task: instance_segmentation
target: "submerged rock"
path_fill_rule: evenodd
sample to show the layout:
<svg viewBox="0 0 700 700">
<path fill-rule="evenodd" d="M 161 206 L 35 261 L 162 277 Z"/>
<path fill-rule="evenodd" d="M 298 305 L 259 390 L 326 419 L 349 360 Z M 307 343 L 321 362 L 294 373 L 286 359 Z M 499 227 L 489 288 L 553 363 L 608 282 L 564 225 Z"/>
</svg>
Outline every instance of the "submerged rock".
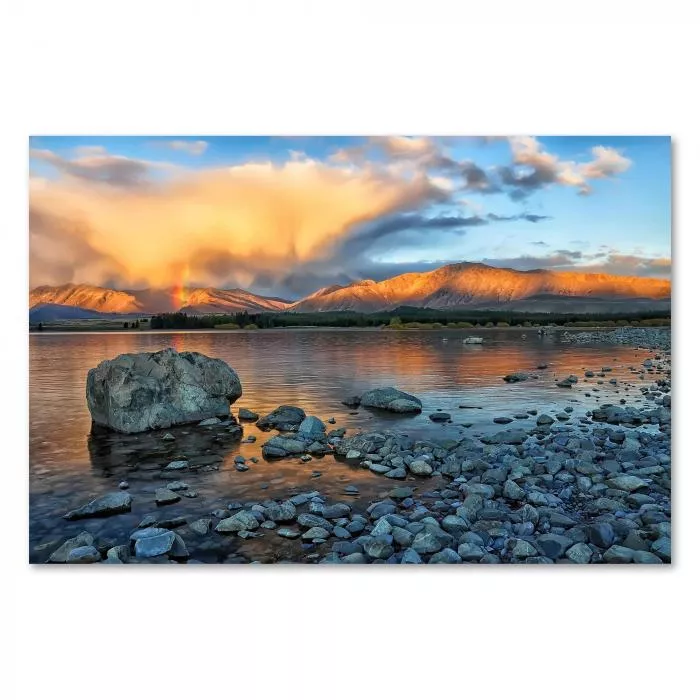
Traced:
<svg viewBox="0 0 700 700">
<path fill-rule="evenodd" d="M 65 514 L 64 518 L 68 520 L 74 520 L 93 517 L 103 517 L 130 511 L 131 509 L 132 497 L 129 493 L 121 491 L 107 494 Z"/>
<path fill-rule="evenodd" d="M 113 359 L 104 361 L 88 372 L 86 396 L 93 423 L 123 433 L 135 433 L 177 425 L 198 422 L 213 417 L 230 416 L 230 405 L 242 395 L 240 380 L 235 371 L 224 362 L 195 352 L 178 353 L 172 347 L 158 352 L 123 354 Z"/>
<path fill-rule="evenodd" d="M 366 407 L 375 408 L 398 413 L 417 413 L 422 411 L 422 404 L 420 400 L 414 396 L 391 387 L 373 389 L 366 392 L 360 397 L 360 405 Z"/>
</svg>

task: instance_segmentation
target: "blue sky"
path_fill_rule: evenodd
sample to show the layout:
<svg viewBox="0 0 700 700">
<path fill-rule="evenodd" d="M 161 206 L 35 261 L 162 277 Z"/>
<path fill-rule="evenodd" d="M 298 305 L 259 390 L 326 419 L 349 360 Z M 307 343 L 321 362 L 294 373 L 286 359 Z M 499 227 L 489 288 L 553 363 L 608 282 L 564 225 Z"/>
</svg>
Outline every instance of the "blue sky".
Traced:
<svg viewBox="0 0 700 700">
<path fill-rule="evenodd" d="M 669 137 L 572 136 L 500 137 L 187 136 L 37 136 L 30 139 L 30 237 L 32 283 L 85 282 L 126 286 L 180 284 L 247 287 L 262 293 L 300 296 L 323 284 L 344 283 L 360 278 L 378 279 L 464 260 L 522 269 L 543 268 L 671 277 L 671 145 Z"/>
</svg>

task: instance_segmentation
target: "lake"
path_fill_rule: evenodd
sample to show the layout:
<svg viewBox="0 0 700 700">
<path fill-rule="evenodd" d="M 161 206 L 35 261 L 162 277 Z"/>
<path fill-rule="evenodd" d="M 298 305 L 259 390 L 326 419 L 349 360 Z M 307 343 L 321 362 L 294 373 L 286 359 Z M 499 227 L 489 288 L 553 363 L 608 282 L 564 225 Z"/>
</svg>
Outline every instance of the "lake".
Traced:
<svg viewBox="0 0 700 700">
<path fill-rule="evenodd" d="M 85 398 L 86 372 L 100 362 L 122 353 L 154 351 L 173 346 L 177 351 L 196 351 L 225 360 L 240 376 L 244 394 L 233 407 L 234 416 L 242 406 L 264 415 L 281 404 L 294 404 L 325 421 L 332 416 L 340 426 L 353 430 L 390 428 L 414 435 L 451 438 L 503 429 L 492 418 L 534 409 L 554 413 L 570 404 L 575 419 L 597 404 L 627 399 L 631 405 L 641 400 L 635 385 L 641 380 L 629 370 L 654 353 L 625 346 L 585 346 L 562 343 L 560 330 L 541 338 L 534 329 L 478 329 L 484 345 L 465 345 L 462 338 L 478 333 L 461 330 L 284 329 L 258 331 L 66 333 L 32 333 L 29 340 L 30 424 L 30 551 L 85 529 L 101 537 L 122 539 L 146 514 L 156 512 L 152 491 L 165 483 L 159 470 L 171 459 L 181 455 L 217 470 L 189 472 L 183 477 L 200 495 L 166 508 L 175 515 L 199 517 L 234 500 L 277 498 L 302 490 L 318 489 L 339 500 L 353 498 L 342 491 L 349 484 L 358 485 L 360 501 L 369 501 L 387 490 L 387 480 L 326 455 L 305 464 L 296 459 L 261 461 L 245 473 L 233 469 L 233 456 L 260 456 L 262 443 L 277 433 L 263 433 L 252 424 L 244 423 L 244 435 L 256 435 L 257 443 L 240 445 L 214 430 L 182 427 L 169 430 L 178 437 L 175 444 L 162 443 L 161 435 L 93 436 Z M 422 415 L 391 417 L 359 408 L 356 412 L 340 403 L 345 396 L 380 386 L 393 386 L 418 396 L 424 402 Z M 69 510 L 115 488 L 125 478 L 134 497 L 133 512 L 109 518 L 68 523 L 61 517 Z M 597 378 L 588 379 L 590 394 L 555 387 L 555 379 L 577 373 L 582 384 L 585 368 L 598 372 L 604 364 L 613 367 L 618 386 Z M 516 371 L 535 371 L 540 377 L 513 385 L 502 381 L 505 374 Z M 437 425 L 427 416 L 437 409 L 450 412 L 453 423 Z M 510 427 L 533 425 L 533 418 L 513 422 Z M 536 371 L 537 365 L 547 363 L 547 370 Z M 299 546 L 285 541 L 280 547 Z M 198 557 L 207 562 L 206 552 Z"/>
</svg>

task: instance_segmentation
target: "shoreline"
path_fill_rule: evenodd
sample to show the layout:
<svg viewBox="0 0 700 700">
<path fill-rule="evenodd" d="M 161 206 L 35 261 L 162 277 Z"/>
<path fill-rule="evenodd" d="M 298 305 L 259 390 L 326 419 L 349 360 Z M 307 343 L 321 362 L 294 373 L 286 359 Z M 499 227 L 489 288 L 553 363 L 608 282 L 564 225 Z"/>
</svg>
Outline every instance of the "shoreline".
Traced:
<svg viewBox="0 0 700 700">
<path fill-rule="evenodd" d="M 538 406 L 525 424 L 509 421 L 493 435 L 473 434 L 460 439 L 405 437 L 398 428 L 333 434 L 334 423 L 324 428 L 328 446 L 324 458 L 309 464 L 321 467 L 328 458 L 348 472 L 348 489 L 355 474 L 380 485 L 378 496 L 367 500 L 362 487 L 332 496 L 321 478 L 313 482 L 315 489 L 296 487 L 285 498 L 242 500 L 183 519 L 164 504 L 123 532 L 118 541 L 107 543 L 87 532 L 73 549 L 86 548 L 74 556 L 105 563 L 209 562 L 232 563 L 279 561 L 302 563 L 658 563 L 670 561 L 670 380 L 671 358 L 669 349 L 650 349 L 635 371 L 643 374 L 641 410 L 622 401 L 578 415 L 563 405 L 546 418 Z M 306 440 L 300 448 L 297 433 L 271 431 L 254 447 L 259 451 L 270 441 L 280 449 L 292 448 L 283 458 L 303 463 L 305 454 L 319 450 Z M 154 527 L 167 532 L 141 534 L 141 539 L 160 536 L 171 548 L 151 557 L 136 556 L 133 532 Z M 581 378 L 562 392 L 562 400 L 587 390 L 596 391 L 595 383 L 617 383 L 616 372 L 592 368 L 594 379 Z M 183 481 L 193 488 L 201 468 L 169 471 L 165 463 L 153 482 L 153 489 Z M 238 428 L 235 419 L 206 427 L 186 426 L 182 432 L 199 432 L 213 440 Z M 56 551 L 48 541 L 29 557 L 34 563 L 50 558 Z M 237 471 L 257 467 L 250 457 L 235 461 Z M 197 504 L 176 487 L 177 501 Z M 653 341 L 657 329 L 645 329 Z M 64 538 L 58 546 L 70 554 Z M 498 328 L 478 330 L 521 330 Z"/>
</svg>

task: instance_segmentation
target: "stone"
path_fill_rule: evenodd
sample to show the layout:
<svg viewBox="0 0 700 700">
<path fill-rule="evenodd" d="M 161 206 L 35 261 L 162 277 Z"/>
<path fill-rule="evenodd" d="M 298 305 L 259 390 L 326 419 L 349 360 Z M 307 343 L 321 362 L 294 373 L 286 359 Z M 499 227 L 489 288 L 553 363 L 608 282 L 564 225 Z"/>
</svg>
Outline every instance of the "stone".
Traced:
<svg viewBox="0 0 700 700">
<path fill-rule="evenodd" d="M 513 556 L 517 558 L 524 558 L 538 555 L 538 551 L 533 545 L 526 541 L 521 539 L 518 539 L 512 551 Z"/>
<path fill-rule="evenodd" d="M 106 360 L 88 372 L 86 391 L 87 404 L 94 424 L 122 433 L 135 433 L 195 422 L 214 417 L 230 417 L 230 407 L 242 394 L 241 382 L 235 371 L 222 360 L 211 358 L 196 352 L 178 352 L 171 347 L 158 352 L 123 354 L 111 360 Z"/>
<path fill-rule="evenodd" d="M 623 475 L 616 476 L 607 480 L 606 484 L 612 488 L 632 492 L 642 488 L 647 487 L 647 483 L 642 479 L 636 476 L 628 474 L 621 474 Z"/>
<path fill-rule="evenodd" d="M 296 516 L 296 507 L 290 500 L 279 503 L 276 503 L 265 508 L 265 514 L 268 519 L 277 522 L 287 522 L 295 520 Z"/>
<path fill-rule="evenodd" d="M 434 553 L 440 550 L 442 546 L 435 534 L 427 531 L 422 531 L 417 534 L 414 539 L 411 547 L 419 554 Z"/>
<path fill-rule="evenodd" d="M 373 389 L 366 392 L 360 397 L 360 405 L 367 407 L 400 413 L 417 413 L 422 411 L 422 404 L 420 400 L 414 396 L 391 387 Z"/>
<path fill-rule="evenodd" d="M 308 528 L 319 527 L 326 529 L 330 532 L 333 528 L 333 526 L 329 521 L 322 517 L 309 513 L 302 513 L 297 518 L 297 522 L 300 526 Z"/>
<path fill-rule="evenodd" d="M 323 518 L 330 520 L 346 517 L 351 513 L 351 507 L 345 503 L 338 503 L 322 507 L 320 514 Z"/>
<path fill-rule="evenodd" d="M 73 550 L 82 547 L 93 545 L 94 537 L 86 531 L 83 531 L 76 536 L 67 540 L 51 554 L 48 561 L 51 563 L 66 563 L 69 553 Z"/>
<path fill-rule="evenodd" d="M 459 545 L 458 550 L 458 554 L 463 561 L 472 562 L 479 562 L 486 552 L 482 546 L 472 542 L 466 542 Z"/>
<path fill-rule="evenodd" d="M 281 405 L 269 414 L 258 420 L 256 426 L 262 429 L 276 429 L 280 431 L 293 431 L 297 429 L 306 417 L 304 410 L 298 407 L 290 405 Z"/>
<path fill-rule="evenodd" d="M 493 418 L 493 422 L 499 424 L 507 424 L 513 422 L 513 419 L 509 417 L 505 416 L 501 416 Z"/>
<path fill-rule="evenodd" d="M 431 556 L 429 563 L 432 564 L 458 564 L 463 561 L 457 552 L 450 548 L 445 548 Z"/>
<path fill-rule="evenodd" d="M 662 564 L 663 560 L 654 554 L 653 553 L 641 550 L 635 550 L 633 556 L 633 562 L 636 564 Z"/>
<path fill-rule="evenodd" d="M 432 467 L 426 462 L 422 460 L 413 460 L 408 466 L 409 471 L 414 475 L 425 476 L 430 476 L 433 471 Z"/>
<path fill-rule="evenodd" d="M 400 562 L 402 564 L 423 564 L 422 560 L 419 554 L 413 549 L 409 548 L 404 552 Z"/>
<path fill-rule="evenodd" d="M 625 564 L 632 562 L 636 551 L 620 545 L 613 545 L 603 553 L 603 558 L 606 563 Z"/>
<path fill-rule="evenodd" d="M 553 534 L 546 534 L 538 537 L 536 541 L 539 549 L 546 557 L 555 560 L 562 556 L 570 546 L 574 544 L 573 540 L 565 536 Z"/>
<path fill-rule="evenodd" d="M 524 381 L 530 377 L 527 373 L 519 372 L 514 373 L 508 374 L 503 377 L 504 381 L 508 383 L 512 383 Z"/>
<path fill-rule="evenodd" d="M 215 530 L 220 533 L 227 533 L 256 530 L 259 526 L 259 522 L 252 512 L 243 510 L 232 516 L 221 520 L 216 526 Z"/>
<path fill-rule="evenodd" d="M 64 518 L 68 520 L 74 520 L 95 517 L 103 517 L 131 511 L 132 496 L 128 493 L 123 491 L 110 493 L 95 499 L 84 505 L 65 514 Z"/>
<path fill-rule="evenodd" d="M 330 531 L 324 528 L 320 527 L 313 527 L 305 532 L 301 536 L 303 540 L 319 540 L 326 539 L 330 536 Z"/>
<path fill-rule="evenodd" d="M 101 558 L 99 551 L 93 545 L 85 545 L 87 546 L 82 546 L 72 549 L 68 554 L 66 558 L 66 563 L 73 564 L 85 564 L 99 562 Z"/>
<path fill-rule="evenodd" d="M 174 491 L 184 491 L 189 489 L 189 485 L 185 482 L 181 481 L 176 481 L 167 483 L 165 488 Z"/>
<path fill-rule="evenodd" d="M 670 563 L 671 561 L 671 538 L 664 536 L 655 541 L 651 546 L 651 552 L 660 558 L 663 562 Z"/>
<path fill-rule="evenodd" d="M 607 522 L 596 522 L 589 525 L 586 529 L 589 541 L 594 545 L 602 549 L 607 549 L 612 546 L 615 540 L 615 532 L 612 526 Z"/>
<path fill-rule="evenodd" d="M 509 479 L 504 483 L 503 490 L 503 496 L 509 500 L 518 501 L 522 501 L 525 497 L 526 493 L 519 485 L 510 479 Z"/>
<path fill-rule="evenodd" d="M 593 550 L 585 543 L 579 542 L 571 546 L 566 552 L 566 556 L 572 563 L 579 564 L 585 564 L 589 563 L 593 554 Z"/>
<path fill-rule="evenodd" d="M 171 462 L 164 467 L 164 471 L 175 471 L 187 469 L 189 468 L 189 462 L 186 460 L 177 460 Z"/>
<path fill-rule="evenodd" d="M 210 518 L 201 518 L 189 524 L 189 528 L 195 533 L 202 536 L 206 535 L 210 531 L 212 522 Z"/>
<path fill-rule="evenodd" d="M 253 421 L 257 421 L 259 417 L 259 414 L 253 411 L 246 408 L 240 408 L 238 414 L 239 420 Z"/>
<path fill-rule="evenodd" d="M 283 527 L 277 530 L 277 534 L 282 537 L 289 539 L 295 539 L 301 536 L 301 531 L 297 529 L 288 527 Z"/>
<path fill-rule="evenodd" d="M 213 417 L 202 420 L 198 424 L 199 427 L 207 427 L 217 425 L 221 423 L 220 419 L 216 417 Z"/>
<path fill-rule="evenodd" d="M 363 545 L 363 549 L 365 554 L 372 559 L 380 559 L 384 560 L 389 558 L 393 553 L 393 546 L 381 537 L 369 537 Z"/>
<path fill-rule="evenodd" d="M 161 528 L 148 528 L 143 530 L 139 530 L 132 534 L 131 539 L 135 540 L 134 545 L 134 550 L 137 557 L 142 558 L 149 558 L 167 554 L 171 549 L 175 542 L 175 533 L 169 530 Z"/>
<path fill-rule="evenodd" d="M 318 418 L 314 416 L 307 416 L 300 424 L 297 431 L 299 436 L 305 439 L 325 439 L 326 428 L 324 423 Z"/>
<path fill-rule="evenodd" d="M 540 414 L 536 420 L 537 425 L 542 426 L 547 426 L 553 424 L 556 420 L 547 414 Z"/>
<path fill-rule="evenodd" d="M 155 492 L 155 502 L 159 505 L 165 505 L 177 502 L 180 500 L 180 495 L 173 491 L 167 488 L 158 488 Z"/>
<path fill-rule="evenodd" d="M 306 446 L 302 439 L 287 438 L 280 436 L 276 436 L 265 443 L 262 448 L 262 453 L 264 457 L 272 457 L 285 456 L 290 454 L 295 455 L 301 455 L 306 451 Z"/>
<path fill-rule="evenodd" d="M 118 488 L 121 489 L 127 489 L 129 488 L 129 484 L 128 481 L 122 481 L 118 484 Z"/>
<path fill-rule="evenodd" d="M 446 412 L 439 411 L 429 415 L 429 419 L 434 422 L 446 422 L 451 420 L 451 415 Z"/>
</svg>

